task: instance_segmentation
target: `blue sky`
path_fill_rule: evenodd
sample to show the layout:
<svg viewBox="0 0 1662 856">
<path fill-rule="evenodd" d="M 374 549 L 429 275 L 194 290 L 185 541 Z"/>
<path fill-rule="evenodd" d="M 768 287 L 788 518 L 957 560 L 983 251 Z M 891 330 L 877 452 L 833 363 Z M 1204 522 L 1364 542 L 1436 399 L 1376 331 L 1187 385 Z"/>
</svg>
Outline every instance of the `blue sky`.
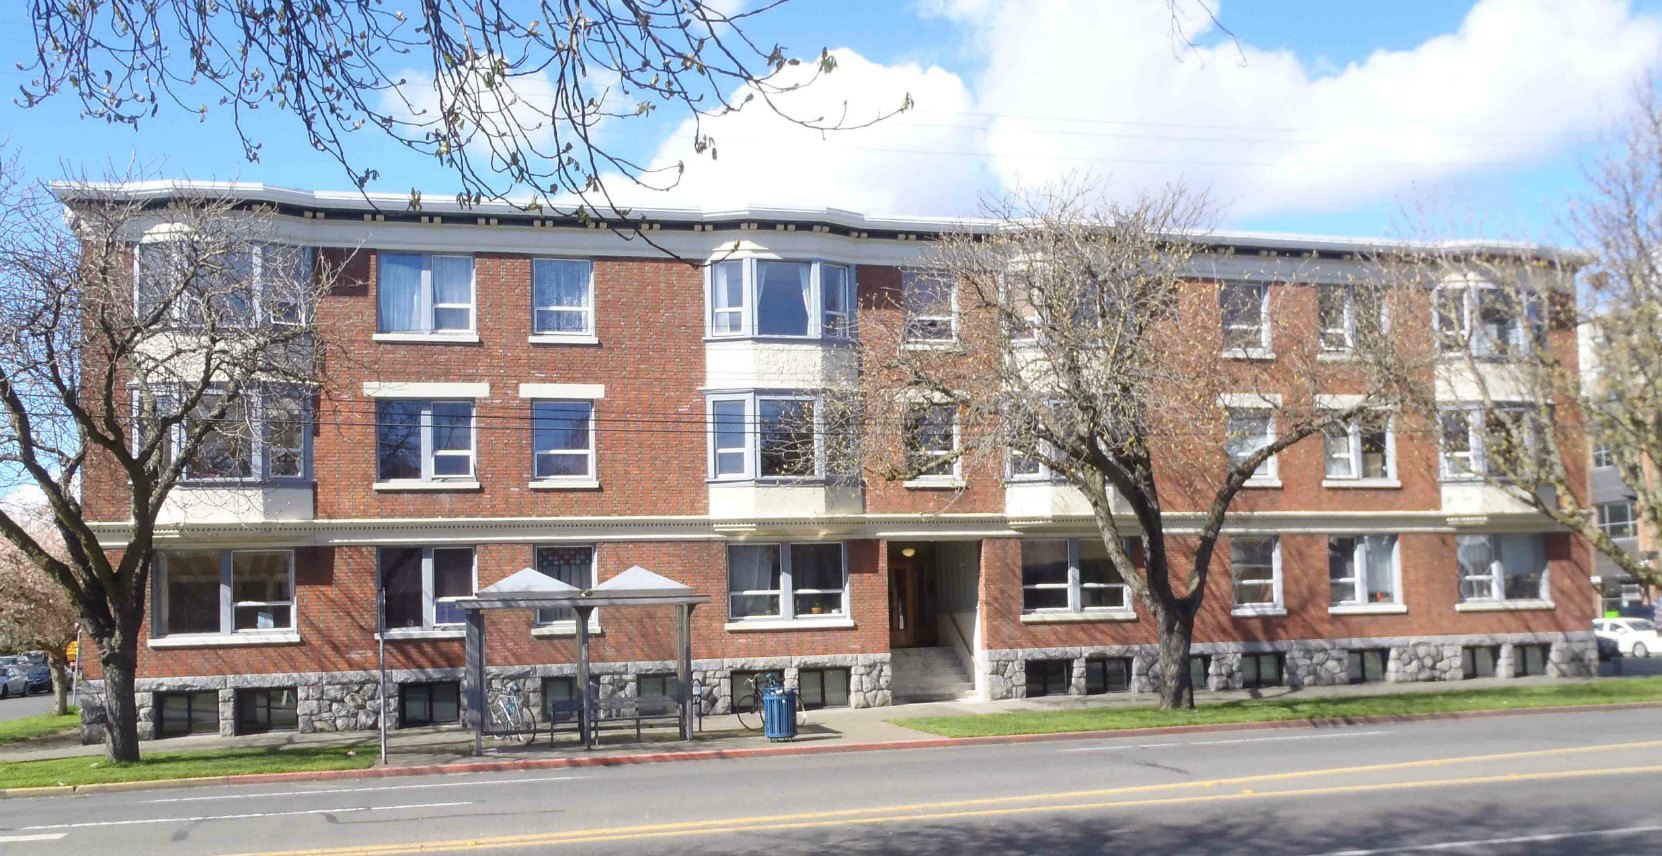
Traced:
<svg viewBox="0 0 1662 856">
<path fill-rule="evenodd" d="M 1085 171 L 1123 195 L 1180 180 L 1213 193 L 1225 227 L 1374 236 L 1402 232 L 1406 211 L 1428 210 L 1455 230 L 1521 238 L 1563 239 L 1557 225 L 1567 199 L 1582 185 L 1581 170 L 1626 108 L 1634 80 L 1662 56 L 1662 0 L 1401 0 L 1373 3 L 1302 0 L 1223 0 L 1219 14 L 1235 40 L 1194 21 L 1198 50 L 1173 48 L 1160 0 L 794 0 L 756 20 L 751 34 L 808 56 L 823 46 L 838 49 L 843 68 L 800 104 L 807 111 L 846 99 L 859 108 L 882 110 L 910 92 L 919 110 L 873 129 L 820 139 L 755 113 L 724 120 L 711 129 L 723 143 L 721 163 L 696 160 L 675 117 L 607 130 L 611 143 L 646 160 L 691 162 L 688 179 L 674 194 L 639 201 L 694 207 L 764 204 L 850 208 L 874 213 L 974 214 L 978 197 Z M 159 174 L 338 189 L 348 185 L 338 166 L 304 146 L 293 118 L 265 110 L 248 124 L 265 145 L 260 163 L 247 163 L 226 115 L 165 112 L 136 130 L 82 119 L 68 100 L 26 110 L 11 102 L 0 107 L 0 128 L 36 177 L 136 159 Z M 364 133 L 357 150 L 382 169 L 378 190 L 445 194 L 455 186 L 436 166 Z M 12 67 L 30 48 L 21 27 L 0 28 L 0 85 L 13 93 L 24 76 Z"/>
</svg>

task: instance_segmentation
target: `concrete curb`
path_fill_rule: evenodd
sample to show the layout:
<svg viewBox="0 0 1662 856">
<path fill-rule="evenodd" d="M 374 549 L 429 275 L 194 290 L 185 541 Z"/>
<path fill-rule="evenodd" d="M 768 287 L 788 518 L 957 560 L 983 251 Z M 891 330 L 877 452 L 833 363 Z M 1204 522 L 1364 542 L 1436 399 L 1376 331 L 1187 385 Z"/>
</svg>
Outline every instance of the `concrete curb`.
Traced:
<svg viewBox="0 0 1662 856">
<path fill-rule="evenodd" d="M 210 786 L 392 778 L 444 774 L 473 774 L 533 770 L 625 766 L 656 763 L 852 753 L 1125 738 L 1200 733 L 1214 733 L 1327 728 L 1357 725 L 1469 719 L 1509 716 L 1662 709 L 1662 702 L 1635 702 L 1629 703 L 1422 713 L 1411 714 L 1186 725 L 1099 731 L 1085 731 L 960 738 L 936 737 L 896 741 L 837 744 L 786 744 L 762 747 L 636 753 L 624 755 L 467 762 L 329 771 L 305 771 L 8 789 L 0 790 L 0 799 L 9 799 Z"/>
</svg>

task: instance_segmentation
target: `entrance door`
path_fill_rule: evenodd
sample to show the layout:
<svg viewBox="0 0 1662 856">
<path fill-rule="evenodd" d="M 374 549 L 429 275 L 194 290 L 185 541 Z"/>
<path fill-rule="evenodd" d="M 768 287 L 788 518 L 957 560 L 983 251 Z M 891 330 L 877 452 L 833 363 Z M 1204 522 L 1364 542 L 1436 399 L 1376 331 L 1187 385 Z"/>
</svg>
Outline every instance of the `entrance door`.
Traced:
<svg viewBox="0 0 1662 856">
<path fill-rule="evenodd" d="M 891 648 L 932 647 L 937 645 L 937 598 L 933 571 L 925 545 L 891 545 L 888 558 L 890 588 Z"/>
</svg>

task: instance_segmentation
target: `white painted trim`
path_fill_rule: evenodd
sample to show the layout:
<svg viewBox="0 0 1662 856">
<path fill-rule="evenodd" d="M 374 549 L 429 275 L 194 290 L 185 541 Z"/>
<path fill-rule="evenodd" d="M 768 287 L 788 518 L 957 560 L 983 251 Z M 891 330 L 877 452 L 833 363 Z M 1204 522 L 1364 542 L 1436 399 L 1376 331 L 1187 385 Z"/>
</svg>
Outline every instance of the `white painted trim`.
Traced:
<svg viewBox="0 0 1662 856">
<path fill-rule="evenodd" d="M 486 398 L 490 393 L 489 382 L 365 382 L 362 387 L 364 396 L 372 398 L 423 399 Z"/>
<path fill-rule="evenodd" d="M 1324 479 L 1321 483 L 1322 488 L 1335 489 L 1399 489 L 1403 486 L 1400 479 L 1390 478 L 1392 479 Z"/>
<path fill-rule="evenodd" d="M 518 386 L 518 394 L 521 399 L 598 400 L 605 398 L 605 386 L 600 384 L 548 383 L 523 383 Z"/>
<path fill-rule="evenodd" d="M 375 482 L 372 487 L 375 492 L 394 492 L 411 491 L 432 492 L 455 491 L 475 491 L 483 489 L 481 483 L 476 480 L 453 480 L 406 480 Z"/>
<path fill-rule="evenodd" d="M 201 648 L 237 647 L 299 644 L 301 639 L 298 631 L 273 631 L 269 632 L 247 632 L 231 634 L 183 634 L 154 637 L 147 640 L 147 647 L 154 649 L 176 649 Z"/>
<path fill-rule="evenodd" d="M 1328 610 L 1330 615 L 1359 615 L 1382 614 L 1404 614 L 1408 612 L 1407 606 L 1399 603 L 1368 603 L 1366 604 L 1344 604 L 1330 605 Z"/>
<path fill-rule="evenodd" d="M 1276 358 L 1272 350 L 1262 348 L 1232 348 L 1223 350 L 1219 356 L 1224 359 L 1260 361 L 1272 361 Z"/>
<path fill-rule="evenodd" d="M 1235 617 L 1281 617 L 1287 615 L 1286 607 L 1274 606 L 1234 606 L 1230 614 Z"/>
<path fill-rule="evenodd" d="M 1342 411 L 1362 405 L 1366 402 L 1368 396 L 1348 394 L 1318 394 L 1313 397 L 1313 404 L 1317 409 Z"/>
<path fill-rule="evenodd" d="M 478 344 L 481 340 L 477 333 L 374 333 L 371 341 L 382 343 L 419 344 Z"/>
<path fill-rule="evenodd" d="M 1272 393 L 1221 393 L 1218 397 L 1218 404 L 1223 407 L 1254 410 L 1277 409 L 1283 407 L 1283 398 L 1280 394 Z"/>
<path fill-rule="evenodd" d="M 1138 616 L 1134 610 L 1096 609 L 1077 612 L 1038 612 L 1024 613 L 1019 617 L 1022 624 L 1049 624 L 1103 622 L 1133 622 L 1138 620 Z"/>
<path fill-rule="evenodd" d="M 567 479 L 550 478 L 531 481 L 528 485 L 529 490 L 540 491 L 583 490 L 592 490 L 599 489 L 601 485 L 598 480 L 581 478 Z"/>
<path fill-rule="evenodd" d="M 902 482 L 902 487 L 907 489 L 922 490 L 954 490 L 964 488 L 966 483 L 961 477 L 922 477 Z"/>
<path fill-rule="evenodd" d="M 824 629 L 851 629 L 857 626 L 851 618 L 833 618 L 761 619 L 753 619 L 727 622 L 723 629 L 730 632 L 770 631 L 808 631 Z"/>
<path fill-rule="evenodd" d="M 532 344 L 561 345 L 599 345 L 600 341 L 597 336 L 590 334 L 533 334 L 528 337 L 527 341 Z"/>
<path fill-rule="evenodd" d="M 1278 478 L 1253 478 L 1248 480 L 1242 485 L 1243 489 L 1281 489 L 1284 483 Z"/>
<path fill-rule="evenodd" d="M 386 631 L 385 639 L 389 641 L 412 640 L 434 640 L 463 639 L 465 635 L 465 627 L 445 627 L 441 628 L 393 628 Z M 376 638 L 380 639 L 380 634 L 376 634 Z"/>
<path fill-rule="evenodd" d="M 533 638 L 574 638 L 576 634 L 576 620 L 570 620 L 532 626 L 530 633 Z M 595 616 L 591 613 L 591 619 L 589 623 L 589 636 L 603 636 L 604 632 Z"/>
<path fill-rule="evenodd" d="M 1527 600 L 1497 601 L 1479 601 L 1459 603 L 1455 606 L 1456 612 L 1500 612 L 1546 610 L 1556 610 L 1556 604 L 1552 601 L 1541 599 L 1529 599 Z"/>
</svg>

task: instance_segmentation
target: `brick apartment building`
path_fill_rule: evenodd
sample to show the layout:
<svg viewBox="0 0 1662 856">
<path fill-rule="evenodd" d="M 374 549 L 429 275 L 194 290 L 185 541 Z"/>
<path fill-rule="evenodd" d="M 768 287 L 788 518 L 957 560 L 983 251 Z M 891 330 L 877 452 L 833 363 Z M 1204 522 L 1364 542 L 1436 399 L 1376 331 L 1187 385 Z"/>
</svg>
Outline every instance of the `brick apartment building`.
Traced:
<svg viewBox="0 0 1662 856">
<path fill-rule="evenodd" d="M 696 266 L 607 230 L 501 208 L 406 211 L 402 201 L 234 184 L 226 191 L 276 212 L 278 240 L 348 261 L 344 280 L 313 309 L 318 327 L 349 354 L 330 363 L 305 431 L 273 422 L 237 473 L 183 485 L 171 500 L 137 672 L 142 734 L 375 728 L 378 705 L 376 588 L 385 585 L 393 725 L 419 725 L 457 719 L 463 659 L 461 616 L 451 603 L 529 566 L 584 589 L 638 564 L 712 597 L 693 613 L 693 670 L 724 710 L 742 673 L 776 669 L 813 704 L 864 706 L 971 694 L 982 699 L 1151 690 L 1156 628 L 1101 556 L 1082 497 L 1028 473 L 969 472 L 961 483 L 834 483 L 783 465 L 768 449 L 769 427 L 853 369 L 862 315 L 897 303 L 941 323 L 913 328 L 950 337 L 953 305 L 919 293 L 910 267 L 945 221 L 873 218 L 837 211 L 654 212 L 646 235 Z M 1462 437 L 1440 449 L 1437 432 L 1363 427 L 1345 441 L 1307 440 L 1279 456 L 1276 490 L 1249 491 L 1228 528 L 1196 632 L 1194 674 L 1212 689 L 1588 673 L 1594 669 L 1588 548 L 1466 475 L 1482 458 Z M 1346 282 L 1358 245 L 1333 239 L 1217 235 L 1216 274 L 1262 299 L 1256 335 L 1271 348 L 1281 292 Z M 493 614 L 486 657 L 493 680 L 520 679 L 539 701 L 572 693 L 574 617 L 552 611 Z M 599 611 L 593 619 L 595 669 L 605 695 L 660 692 L 673 675 L 674 622 L 645 610 Z M 124 485 L 107 469 L 88 468 L 84 501 L 120 545 Z M 1277 257 L 1325 259 L 1302 279 L 1276 273 Z M 172 185 L 136 189 L 164 223 Z M 83 686 L 82 709 L 95 725 L 101 692 L 95 671 Z"/>
</svg>

